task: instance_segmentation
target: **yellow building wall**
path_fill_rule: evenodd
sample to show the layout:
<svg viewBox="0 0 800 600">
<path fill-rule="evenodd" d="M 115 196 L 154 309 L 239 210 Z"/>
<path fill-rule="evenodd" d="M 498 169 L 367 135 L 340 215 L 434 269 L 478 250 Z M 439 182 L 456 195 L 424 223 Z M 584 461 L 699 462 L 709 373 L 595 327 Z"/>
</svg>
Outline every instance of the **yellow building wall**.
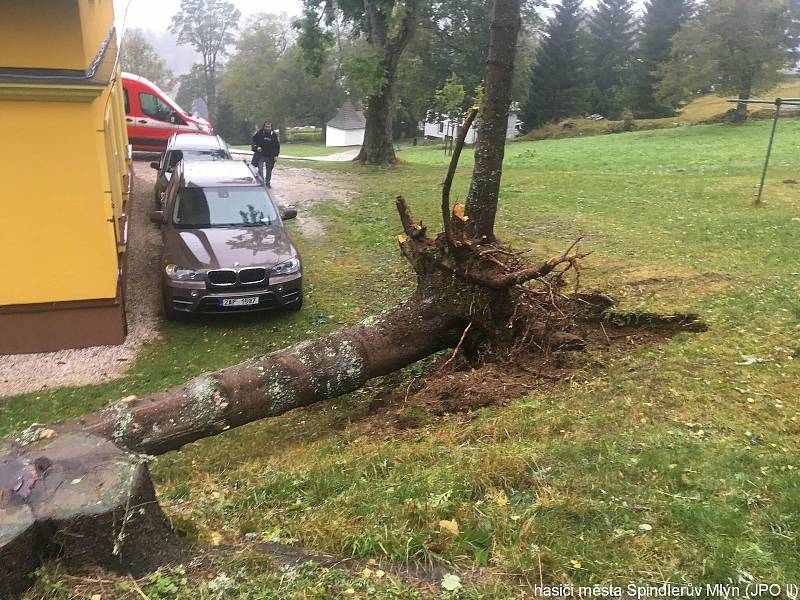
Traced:
<svg viewBox="0 0 800 600">
<path fill-rule="evenodd" d="M 81 18 L 78 0 L 0 0 L 0 66 L 26 68 L 74 69 L 85 70 L 92 59 L 86 60 L 87 54 L 94 56 L 100 46 L 99 42 L 92 48 L 84 49 L 84 37 L 81 33 Z M 82 0 L 82 2 L 95 2 L 98 0 Z M 110 19 L 106 30 L 110 27 Z"/>
<path fill-rule="evenodd" d="M 119 252 L 125 251 L 124 243 L 125 239 L 123 216 L 128 201 L 127 178 L 129 166 L 127 156 L 128 141 L 124 118 L 124 109 L 121 103 L 122 85 L 120 72 L 113 87 L 107 88 L 100 98 L 105 111 L 94 116 L 103 123 L 101 135 L 98 135 L 96 149 L 98 163 L 104 164 L 106 168 L 102 172 L 105 189 L 111 190 L 110 198 L 116 231 L 116 236 Z"/>
<path fill-rule="evenodd" d="M 105 150 L 103 119 L 108 90 L 92 102 L 58 102 L 0 101 L 0 128 L 7 143 L 0 144 L 0 163 L 3 167 L 4 176 L 0 192 L 0 305 L 108 298 L 114 298 L 117 290 L 118 266 L 108 165 Z"/>
<path fill-rule="evenodd" d="M 87 67 L 95 57 L 113 24 L 114 17 L 112 0 L 79 0 L 78 4 L 81 24 L 81 28 L 84 52 L 84 62 Z"/>
<path fill-rule="evenodd" d="M 117 240 L 121 244 L 125 241 L 122 222 L 123 210 L 129 210 L 127 204 L 129 200 L 129 176 L 131 172 L 131 166 L 128 156 L 128 140 L 124 109 L 123 91 L 121 75 L 121 67 L 118 66 L 115 80 L 104 119 L 104 129 L 106 133 L 104 152 L 109 159 L 109 174 L 115 182 L 112 197 L 113 207 L 117 229 Z M 120 251 L 124 251 L 125 247 L 119 246 Z"/>
</svg>

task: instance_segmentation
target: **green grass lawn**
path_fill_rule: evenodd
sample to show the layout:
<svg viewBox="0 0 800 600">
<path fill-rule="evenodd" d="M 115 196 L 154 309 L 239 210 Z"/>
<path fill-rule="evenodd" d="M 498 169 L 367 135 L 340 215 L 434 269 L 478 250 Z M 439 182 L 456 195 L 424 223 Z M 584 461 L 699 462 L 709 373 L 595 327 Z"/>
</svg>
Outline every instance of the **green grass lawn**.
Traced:
<svg viewBox="0 0 800 600">
<path fill-rule="evenodd" d="M 800 186 L 781 182 L 799 178 L 800 120 L 781 122 L 763 208 L 751 207 L 771 124 L 714 125 L 577 139 L 514 143 L 507 148 L 497 232 L 502 240 L 543 257 L 562 251 L 576 236 L 585 235 L 584 289 L 602 289 L 620 299 L 622 310 L 698 311 L 710 326 L 706 333 L 681 335 L 661 345 L 590 357 L 568 383 L 547 383 L 505 407 L 488 408 L 469 415 L 424 416 L 417 428 L 398 430 L 370 411 L 370 400 L 389 389 L 404 391 L 423 365 L 374 382 L 355 394 L 236 430 L 159 458 L 153 470 L 163 506 L 188 541 L 242 545 L 246 539 L 275 540 L 379 563 L 436 565 L 463 578 L 464 586 L 446 598 L 514 598 L 534 583 L 616 584 L 721 583 L 755 579 L 770 582 L 800 580 L 797 533 L 800 526 L 800 395 Z M 328 228 L 326 238 L 312 242 L 296 236 L 307 267 L 308 303 L 299 314 L 163 325 L 162 338 L 146 347 L 125 379 L 104 385 L 21 396 L 0 401 L 0 433 L 9 434 L 32 423 L 81 414 L 118 397 L 162 389 L 209 370 L 353 323 L 407 296 L 415 280 L 396 250 L 398 225 L 392 198 L 402 192 L 430 228 L 437 229 L 439 194 L 447 160 L 437 148 L 402 149 L 402 166 L 375 170 L 346 163 L 320 167 L 359 175 L 360 189 L 348 206 L 320 203 L 313 214 Z M 231 598 L 429 597 L 396 578 L 309 567 L 279 572 L 246 550 L 212 562 L 211 574 L 226 573 Z M 166 570 L 144 589 L 150 598 L 214 598 L 208 579 Z M 465 155 L 452 196 L 465 197 L 472 159 Z M 57 590 L 65 582 L 51 566 L 47 586 L 52 598 L 73 597 Z M 440 520 L 457 521 L 459 534 L 450 533 Z"/>
<path fill-rule="evenodd" d="M 354 147 L 328 147 L 320 143 L 283 143 L 281 146 L 281 155 L 302 157 L 321 156 L 326 156 L 340 152 L 347 151 Z M 250 145 L 239 145 L 231 147 L 241 150 L 250 151 Z"/>
</svg>

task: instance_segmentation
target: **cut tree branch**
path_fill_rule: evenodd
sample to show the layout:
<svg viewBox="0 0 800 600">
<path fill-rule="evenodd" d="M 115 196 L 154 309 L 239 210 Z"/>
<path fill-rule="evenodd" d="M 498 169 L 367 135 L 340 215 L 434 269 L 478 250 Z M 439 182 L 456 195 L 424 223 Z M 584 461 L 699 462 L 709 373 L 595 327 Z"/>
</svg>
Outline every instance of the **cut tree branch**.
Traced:
<svg viewBox="0 0 800 600">
<path fill-rule="evenodd" d="M 442 212 L 443 228 L 446 238 L 451 247 L 454 245 L 454 240 L 452 235 L 450 209 L 450 192 L 462 149 L 464 145 L 466 136 L 472 125 L 478 112 L 478 107 L 473 107 L 469 111 L 462 128 L 458 136 L 453 152 L 447 174 L 443 183 L 442 194 L 442 204 L 441 208 Z"/>
</svg>

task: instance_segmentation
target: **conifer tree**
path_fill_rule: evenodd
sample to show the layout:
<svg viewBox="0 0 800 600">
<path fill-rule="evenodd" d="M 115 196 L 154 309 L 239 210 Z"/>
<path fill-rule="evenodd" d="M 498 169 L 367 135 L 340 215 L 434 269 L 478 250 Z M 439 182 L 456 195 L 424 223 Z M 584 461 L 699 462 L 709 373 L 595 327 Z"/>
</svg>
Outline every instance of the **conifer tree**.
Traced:
<svg viewBox="0 0 800 600">
<path fill-rule="evenodd" d="M 585 35 L 581 28 L 583 19 L 582 0 L 562 0 L 562 4 L 555 7 L 555 14 L 548 24 L 546 36 L 538 55 L 537 60 L 531 72 L 531 87 L 529 97 L 522 108 L 521 115 L 526 130 L 530 130 L 549 122 L 553 122 L 565 117 L 581 114 L 587 108 L 587 98 L 585 44 Z"/>
<path fill-rule="evenodd" d="M 638 51 L 631 79 L 630 89 L 631 107 L 638 118 L 654 118 L 674 115 L 674 106 L 667 102 L 656 100 L 656 89 L 662 78 L 657 71 L 660 66 L 670 61 L 672 48 L 672 38 L 692 13 L 692 0 L 648 0 L 645 5 L 645 13 L 642 21 L 638 38 Z"/>
<path fill-rule="evenodd" d="M 590 64 L 591 93 L 590 98 L 590 111 L 618 120 L 626 107 L 626 81 L 630 68 L 634 38 L 634 24 L 632 0 L 600 0 L 589 21 L 591 59 Z"/>
</svg>

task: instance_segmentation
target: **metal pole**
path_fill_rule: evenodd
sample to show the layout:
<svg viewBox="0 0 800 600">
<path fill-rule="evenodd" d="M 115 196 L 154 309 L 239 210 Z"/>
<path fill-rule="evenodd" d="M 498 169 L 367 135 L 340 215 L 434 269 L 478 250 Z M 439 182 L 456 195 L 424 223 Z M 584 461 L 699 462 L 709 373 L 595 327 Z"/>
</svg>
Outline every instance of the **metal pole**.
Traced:
<svg viewBox="0 0 800 600">
<path fill-rule="evenodd" d="M 775 100 L 749 100 L 728 99 L 727 102 L 739 104 L 768 104 L 775 105 Z M 796 105 L 800 104 L 800 99 L 781 99 L 782 105 Z"/>
<path fill-rule="evenodd" d="M 782 99 L 778 98 L 774 102 L 776 108 L 770 137 L 765 161 L 759 188 L 755 203 L 760 205 L 765 182 L 767 172 L 778 121 L 780 114 L 780 108 L 782 103 Z"/>
</svg>

